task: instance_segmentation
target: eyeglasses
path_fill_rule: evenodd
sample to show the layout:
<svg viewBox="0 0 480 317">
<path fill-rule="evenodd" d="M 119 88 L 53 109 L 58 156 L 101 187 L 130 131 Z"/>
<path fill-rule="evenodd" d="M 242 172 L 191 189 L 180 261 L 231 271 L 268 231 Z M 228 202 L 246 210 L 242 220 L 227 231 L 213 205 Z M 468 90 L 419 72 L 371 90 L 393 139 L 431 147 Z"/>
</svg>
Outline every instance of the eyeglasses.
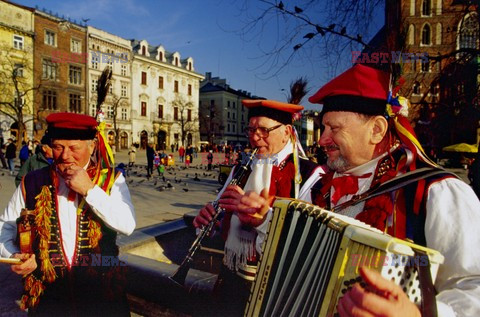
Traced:
<svg viewBox="0 0 480 317">
<path fill-rule="evenodd" d="M 250 137 L 256 134 L 260 137 L 262 138 L 266 138 L 268 137 L 270 132 L 278 128 L 284 124 L 280 124 L 273 127 L 268 128 L 264 127 L 255 127 L 257 128 L 247 127 L 244 130 L 244 131 L 247 137 Z"/>
</svg>

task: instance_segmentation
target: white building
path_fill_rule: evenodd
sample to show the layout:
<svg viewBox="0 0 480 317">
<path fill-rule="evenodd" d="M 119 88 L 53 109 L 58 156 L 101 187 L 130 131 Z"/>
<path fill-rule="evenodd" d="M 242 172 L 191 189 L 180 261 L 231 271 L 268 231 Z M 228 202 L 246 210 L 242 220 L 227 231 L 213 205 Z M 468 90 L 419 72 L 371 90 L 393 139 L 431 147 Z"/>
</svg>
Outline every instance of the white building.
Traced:
<svg viewBox="0 0 480 317">
<path fill-rule="evenodd" d="M 106 66 L 112 68 L 112 78 L 110 90 L 102 107 L 106 117 L 107 128 L 105 132 L 111 145 L 115 144 L 115 129 L 114 114 L 116 108 L 116 126 L 119 136 L 119 149 L 127 149 L 131 145 L 134 139 L 132 131 L 132 75 L 131 69 L 132 61 L 132 51 L 130 41 L 96 28 L 88 26 L 87 32 L 88 62 L 87 80 L 89 84 L 87 88 L 87 98 L 89 106 L 89 114 L 96 116 L 97 86 L 98 80 Z"/>
<path fill-rule="evenodd" d="M 192 145 L 197 146 L 200 140 L 198 115 L 199 107 L 199 82 L 205 77 L 195 72 L 193 60 L 191 57 L 182 60 L 179 52 L 172 53 L 165 50 L 163 46 L 152 46 L 145 40 L 132 40 L 131 44 L 133 52 L 132 69 L 132 123 L 133 141 L 140 144 L 143 149 L 147 143 L 151 143 L 158 149 L 168 148 L 172 145 Z"/>
</svg>

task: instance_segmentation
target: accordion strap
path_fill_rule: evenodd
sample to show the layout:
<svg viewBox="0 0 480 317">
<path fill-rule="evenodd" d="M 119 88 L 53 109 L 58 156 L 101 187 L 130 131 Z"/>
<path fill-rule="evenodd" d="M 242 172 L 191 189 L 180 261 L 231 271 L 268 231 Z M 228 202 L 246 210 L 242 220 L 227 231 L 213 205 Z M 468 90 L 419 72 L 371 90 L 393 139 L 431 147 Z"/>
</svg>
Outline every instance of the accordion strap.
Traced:
<svg viewBox="0 0 480 317">
<path fill-rule="evenodd" d="M 455 177 L 459 177 L 453 173 L 447 171 L 443 169 L 438 168 L 424 167 L 406 173 L 398 176 L 392 179 L 374 187 L 361 194 L 353 196 L 354 197 L 350 200 L 331 209 L 331 211 L 335 212 L 357 204 L 368 199 L 375 197 L 382 194 L 394 191 L 408 185 L 421 179 L 424 179 L 435 175 L 442 174 L 449 174 Z"/>
<path fill-rule="evenodd" d="M 430 263 L 429 259 L 426 253 L 424 253 L 419 250 L 414 250 L 416 259 L 421 257 L 426 261 L 413 261 L 417 270 L 418 274 L 419 282 L 419 286 L 422 296 L 422 300 L 420 309 L 421 311 L 421 315 L 427 317 L 436 317 L 438 314 L 436 302 L 436 292 L 432 281 Z"/>
</svg>

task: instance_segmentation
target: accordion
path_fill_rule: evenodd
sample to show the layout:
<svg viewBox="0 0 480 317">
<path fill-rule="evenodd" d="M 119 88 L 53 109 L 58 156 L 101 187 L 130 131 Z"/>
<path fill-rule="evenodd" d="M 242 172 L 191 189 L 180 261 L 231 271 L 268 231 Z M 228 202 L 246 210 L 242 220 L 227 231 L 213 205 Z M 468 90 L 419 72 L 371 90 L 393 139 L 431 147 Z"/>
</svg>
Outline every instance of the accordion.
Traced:
<svg viewBox="0 0 480 317">
<path fill-rule="evenodd" d="M 437 251 L 394 238 L 355 219 L 337 214 L 301 201 L 289 199 L 277 199 L 273 207 L 273 214 L 263 247 L 263 254 L 260 260 L 257 273 L 245 311 L 245 316 L 335 316 L 338 299 L 356 283 L 363 283 L 359 273 L 359 268 L 365 266 L 380 272 L 382 276 L 401 286 L 412 302 L 419 305 L 425 301 L 427 296 L 434 300 L 433 285 L 439 266 L 443 261 L 443 256 Z M 428 293 L 422 287 L 422 283 L 431 285 Z"/>
</svg>

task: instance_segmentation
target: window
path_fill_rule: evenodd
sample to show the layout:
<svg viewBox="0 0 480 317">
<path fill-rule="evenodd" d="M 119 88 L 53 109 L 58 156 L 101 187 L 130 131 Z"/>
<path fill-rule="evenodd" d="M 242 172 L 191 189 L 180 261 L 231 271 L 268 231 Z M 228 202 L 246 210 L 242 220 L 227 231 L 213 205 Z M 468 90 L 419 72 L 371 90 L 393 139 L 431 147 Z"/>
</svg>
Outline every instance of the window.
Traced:
<svg viewBox="0 0 480 317">
<path fill-rule="evenodd" d="M 174 120 L 178 120 L 178 107 L 174 107 Z"/>
<path fill-rule="evenodd" d="M 193 63 L 189 62 L 188 63 L 187 69 L 191 71 L 192 69 L 192 64 Z"/>
<path fill-rule="evenodd" d="M 76 53 L 82 53 L 82 42 L 80 40 L 71 38 L 71 52 Z"/>
<path fill-rule="evenodd" d="M 227 112 L 227 118 L 230 119 L 230 112 Z"/>
<path fill-rule="evenodd" d="M 230 132 L 230 123 L 228 123 L 227 126 L 227 132 Z"/>
<path fill-rule="evenodd" d="M 70 65 L 69 68 L 69 83 L 72 84 L 80 85 L 82 82 L 82 71 L 81 67 L 74 66 Z"/>
<path fill-rule="evenodd" d="M 232 126 L 232 132 L 235 133 L 236 133 L 236 126 L 234 123 Z"/>
<path fill-rule="evenodd" d="M 43 93 L 42 108 L 44 109 L 53 110 L 57 110 L 57 96 L 56 91 L 52 90 L 44 90 Z"/>
<path fill-rule="evenodd" d="M 57 63 L 53 63 L 51 60 L 45 59 L 42 62 L 42 79 L 46 79 L 55 80 L 57 79 Z"/>
<path fill-rule="evenodd" d="M 163 61 L 163 52 L 160 51 L 158 57 L 159 55 L 159 60 L 162 61 Z"/>
<path fill-rule="evenodd" d="M 159 104 L 158 107 L 158 118 L 162 119 L 163 117 L 163 105 Z"/>
<path fill-rule="evenodd" d="M 475 13 L 470 13 L 464 17 L 460 23 L 459 29 L 460 29 L 458 41 L 458 48 L 461 49 L 469 48 L 472 49 L 477 49 L 479 46 L 479 26 L 478 17 Z"/>
<path fill-rule="evenodd" d="M 160 81 L 158 82 L 159 84 L 158 88 L 160 89 L 164 89 L 164 78 L 161 76 L 159 76 L 158 80 Z"/>
<path fill-rule="evenodd" d="M 112 94 L 113 94 L 113 91 L 114 83 L 112 80 L 111 83 L 109 87 L 109 93 Z"/>
<path fill-rule="evenodd" d="M 91 116 L 95 117 L 96 115 L 96 105 L 92 104 L 91 107 Z"/>
<path fill-rule="evenodd" d="M 126 120 L 128 119 L 127 114 L 127 110 L 126 108 L 122 108 L 121 111 L 121 120 Z"/>
<path fill-rule="evenodd" d="M 178 57 L 175 57 L 174 62 L 175 66 L 179 66 L 179 62 Z"/>
<path fill-rule="evenodd" d="M 142 55 L 146 55 L 146 47 L 144 46 L 142 46 Z"/>
<path fill-rule="evenodd" d="M 141 83 L 142 85 L 146 85 L 147 83 L 147 74 L 146 72 L 142 72 L 141 75 Z"/>
<path fill-rule="evenodd" d="M 227 101 L 227 108 L 230 108 L 230 101 Z"/>
<path fill-rule="evenodd" d="M 98 82 L 98 78 L 92 78 L 91 86 L 91 90 L 92 92 L 96 92 L 97 90 Z"/>
<path fill-rule="evenodd" d="M 112 119 L 114 118 L 114 107 L 112 105 L 108 105 L 107 107 L 106 116 L 107 118 Z"/>
<path fill-rule="evenodd" d="M 439 90 L 440 90 L 439 84 L 435 83 L 432 83 L 430 89 L 431 95 L 436 96 L 440 95 L 439 94 Z"/>
<path fill-rule="evenodd" d="M 15 64 L 13 72 L 13 75 L 16 77 L 24 77 L 24 68 L 23 64 Z"/>
<path fill-rule="evenodd" d="M 430 62 L 429 60 L 423 61 L 422 59 L 421 66 L 421 71 L 424 72 L 430 72 Z"/>
<path fill-rule="evenodd" d="M 235 102 L 231 103 L 234 104 L 232 106 L 235 110 L 236 108 L 236 103 Z"/>
<path fill-rule="evenodd" d="M 188 95 L 191 96 L 192 94 L 192 85 L 190 84 L 188 84 Z"/>
<path fill-rule="evenodd" d="M 431 43 L 431 29 L 429 25 L 427 24 L 425 24 L 422 30 L 422 40 L 421 44 L 424 45 L 430 45 Z"/>
<path fill-rule="evenodd" d="M 423 0 L 422 5 L 422 16 L 430 16 L 431 14 L 431 0 Z"/>
<path fill-rule="evenodd" d="M 126 84 L 122 84 L 121 87 L 121 96 L 123 97 L 127 97 L 127 86 Z"/>
<path fill-rule="evenodd" d="M 17 90 L 17 92 L 15 92 L 14 103 L 17 107 L 20 106 L 24 105 L 24 99 L 21 95 L 21 92 L 20 94 Z"/>
<path fill-rule="evenodd" d="M 236 112 L 233 112 L 232 115 L 232 119 L 235 120 L 235 116 L 236 118 L 235 113 Z"/>
<path fill-rule="evenodd" d="M 81 95 L 75 94 L 69 94 L 69 111 L 72 112 L 76 113 L 80 113 L 82 112 L 81 107 Z"/>
<path fill-rule="evenodd" d="M 412 93 L 412 94 L 416 95 L 420 95 L 420 86 L 419 82 L 415 82 L 413 86 Z"/>
<path fill-rule="evenodd" d="M 179 85 L 178 81 L 175 80 L 174 83 L 174 92 L 177 93 L 179 92 Z"/>
<path fill-rule="evenodd" d="M 98 69 L 98 65 L 100 58 L 100 52 L 91 51 L 92 55 L 91 65 L 92 69 Z"/>
<path fill-rule="evenodd" d="M 141 116 L 146 116 L 147 110 L 147 106 L 146 102 L 142 101 L 141 104 Z"/>
<path fill-rule="evenodd" d="M 189 109 L 187 111 L 187 121 L 192 121 L 192 111 L 193 110 Z"/>
<path fill-rule="evenodd" d="M 51 46 L 56 46 L 56 35 L 53 31 L 47 30 L 45 30 L 45 34 L 44 43 Z"/>
<path fill-rule="evenodd" d="M 127 66 L 125 65 L 121 65 L 121 75 L 123 76 L 127 76 Z"/>
<path fill-rule="evenodd" d="M 15 49 L 22 50 L 24 49 L 24 37 L 16 35 L 13 35 L 13 46 Z"/>
</svg>

